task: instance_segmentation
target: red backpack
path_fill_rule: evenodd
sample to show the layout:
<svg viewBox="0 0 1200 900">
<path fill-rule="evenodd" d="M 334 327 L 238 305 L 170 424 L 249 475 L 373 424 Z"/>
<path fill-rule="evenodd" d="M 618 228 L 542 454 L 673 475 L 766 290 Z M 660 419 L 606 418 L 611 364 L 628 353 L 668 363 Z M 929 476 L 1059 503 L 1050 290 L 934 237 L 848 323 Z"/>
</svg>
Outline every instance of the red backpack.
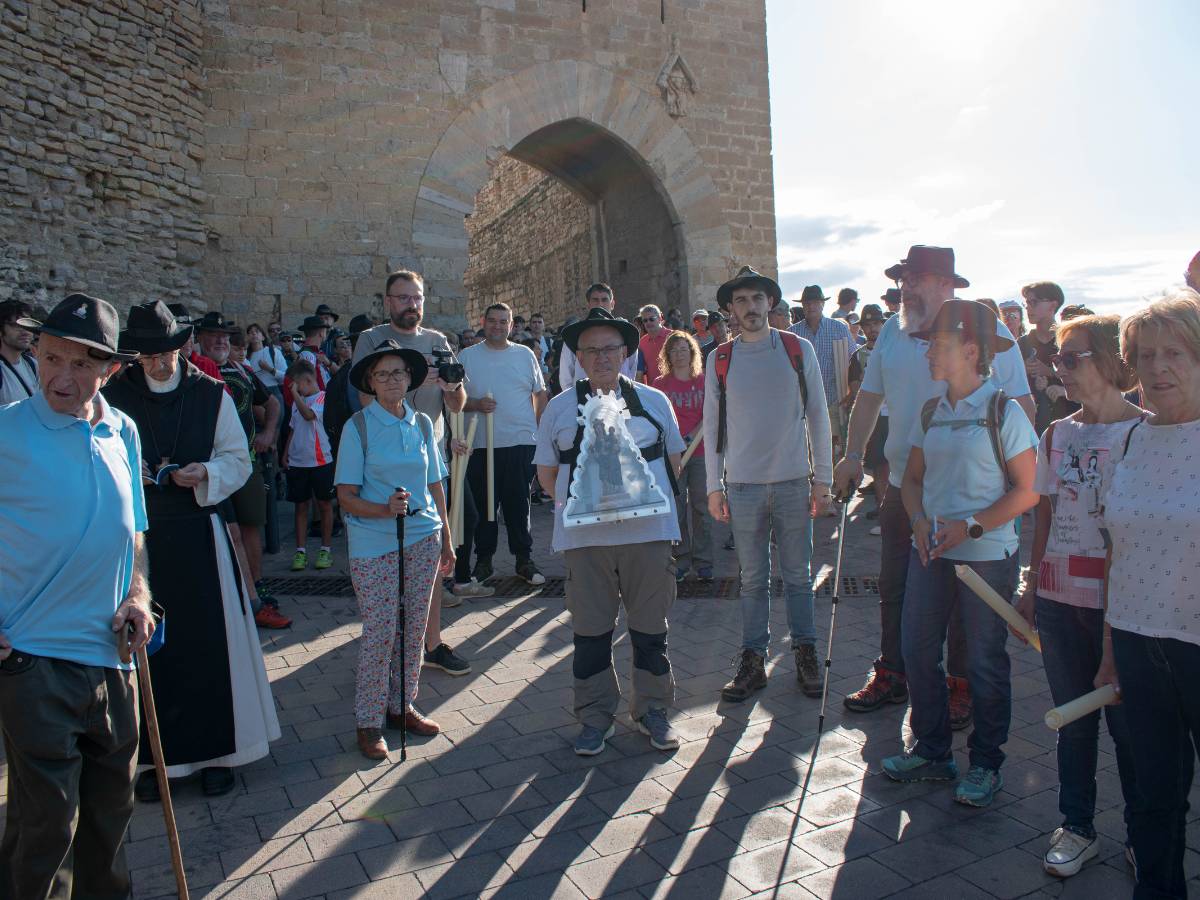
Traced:
<svg viewBox="0 0 1200 900">
<path fill-rule="evenodd" d="M 715 351 L 715 370 L 719 388 L 719 416 L 716 452 L 723 453 L 726 442 L 726 385 L 734 341 L 730 340 L 718 346 Z M 798 376 L 802 403 L 802 418 L 806 417 L 808 398 L 808 389 L 804 373 L 803 352 L 803 344 L 800 337 L 790 331 L 778 331 L 784 348 Z"/>
</svg>

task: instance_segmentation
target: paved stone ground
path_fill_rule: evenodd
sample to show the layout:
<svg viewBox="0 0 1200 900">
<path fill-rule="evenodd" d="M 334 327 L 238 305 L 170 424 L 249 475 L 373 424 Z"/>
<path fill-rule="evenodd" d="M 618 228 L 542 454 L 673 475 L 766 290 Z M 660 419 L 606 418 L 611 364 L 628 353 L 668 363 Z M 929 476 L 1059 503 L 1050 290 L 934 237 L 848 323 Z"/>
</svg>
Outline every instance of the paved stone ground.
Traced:
<svg viewBox="0 0 1200 900">
<path fill-rule="evenodd" d="M 222 898 L 599 897 L 1000 897 L 1128 897 L 1133 883 L 1123 861 L 1120 794 L 1110 742 L 1103 736 L 1098 781 L 1101 856 L 1065 884 L 1043 874 L 1039 858 L 1058 820 L 1054 736 L 1041 722 L 1050 702 L 1037 654 L 1012 642 L 1014 704 L 1004 791 L 988 811 L 957 806 L 947 785 L 897 785 L 880 773 L 880 759 L 901 749 L 906 710 L 896 707 L 868 716 L 842 715 L 841 695 L 859 687 L 879 644 L 876 597 L 848 595 L 839 606 L 829 709 L 815 764 L 811 765 L 819 704 L 797 692 L 781 608 L 774 609 L 770 685 L 751 702 L 733 706 L 717 699 L 740 643 L 739 614 L 735 599 L 681 598 L 671 613 L 670 647 L 678 688 L 674 716 L 685 743 L 674 753 L 655 752 L 624 719 L 605 753 L 587 760 L 572 754 L 570 632 L 561 598 L 528 596 L 467 602 L 445 613 L 446 638 L 474 662 L 472 674 L 458 679 L 426 669 L 419 706 L 443 725 L 442 736 L 411 741 L 408 761 L 367 762 L 356 752 L 352 699 L 358 625 L 353 597 L 286 596 L 283 609 L 296 620 L 290 631 L 260 633 L 284 732 L 269 757 L 240 771 L 235 793 L 206 801 L 194 780 L 173 790 L 192 896 Z M 137 900 L 173 896 L 174 887 L 160 807 L 139 804 L 130 828 L 128 850 Z M 875 576 L 878 547 L 860 500 L 847 531 L 845 575 Z M 564 574 L 561 560 L 548 553 L 549 510 L 535 507 L 536 557 L 549 577 Z M 818 522 L 815 557 L 818 581 L 831 575 L 835 519 Z M 736 575 L 734 553 L 719 548 L 727 532 L 717 529 L 718 574 Z M 822 653 L 831 613 L 828 595 L 816 607 Z M 290 545 L 268 562 L 269 574 L 286 574 Z M 615 648 L 619 671 L 627 673 L 631 653 L 623 636 Z M 1189 872 L 1200 872 L 1196 832 L 1188 850 Z M 508 574 L 512 560 L 497 556 L 497 573 Z M 955 743 L 965 770 L 965 733 Z"/>
</svg>

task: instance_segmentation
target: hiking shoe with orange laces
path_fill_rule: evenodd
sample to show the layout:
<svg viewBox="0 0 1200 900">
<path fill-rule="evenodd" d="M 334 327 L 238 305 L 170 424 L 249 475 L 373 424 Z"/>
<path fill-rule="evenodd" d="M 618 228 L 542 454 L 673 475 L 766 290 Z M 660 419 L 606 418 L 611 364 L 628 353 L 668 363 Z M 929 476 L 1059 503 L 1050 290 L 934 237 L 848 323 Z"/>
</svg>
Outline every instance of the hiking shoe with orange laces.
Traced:
<svg viewBox="0 0 1200 900">
<path fill-rule="evenodd" d="M 886 703 L 901 704 L 908 702 L 907 682 L 904 674 L 884 667 L 877 662 L 862 689 L 847 695 L 844 699 L 844 708 L 856 712 L 866 712 L 873 711 Z"/>
<path fill-rule="evenodd" d="M 949 692 L 949 707 L 950 723 L 952 730 L 961 730 L 970 726 L 973 720 L 973 706 L 968 681 L 966 677 L 947 676 L 947 685 Z"/>
</svg>

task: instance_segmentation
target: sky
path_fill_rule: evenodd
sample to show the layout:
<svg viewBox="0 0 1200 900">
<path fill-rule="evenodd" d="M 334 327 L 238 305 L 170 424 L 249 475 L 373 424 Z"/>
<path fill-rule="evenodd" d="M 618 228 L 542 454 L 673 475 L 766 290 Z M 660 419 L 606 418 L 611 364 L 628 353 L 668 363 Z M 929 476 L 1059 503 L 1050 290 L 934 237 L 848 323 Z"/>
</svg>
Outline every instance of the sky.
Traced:
<svg viewBox="0 0 1200 900">
<path fill-rule="evenodd" d="M 1181 283 L 1187 263 L 1200 247 L 1200 5 L 1196 0 L 842 0 L 766 0 L 779 269 L 785 296 L 795 298 L 806 284 L 819 283 L 831 297 L 844 285 L 858 289 L 862 302 L 874 302 L 890 284 L 881 272 L 917 243 L 954 247 L 958 272 L 972 282 L 957 297 L 1015 299 L 1025 283 L 1047 279 L 1062 285 L 1069 303 L 1084 303 L 1098 312 L 1127 312 L 1166 287 Z"/>
</svg>

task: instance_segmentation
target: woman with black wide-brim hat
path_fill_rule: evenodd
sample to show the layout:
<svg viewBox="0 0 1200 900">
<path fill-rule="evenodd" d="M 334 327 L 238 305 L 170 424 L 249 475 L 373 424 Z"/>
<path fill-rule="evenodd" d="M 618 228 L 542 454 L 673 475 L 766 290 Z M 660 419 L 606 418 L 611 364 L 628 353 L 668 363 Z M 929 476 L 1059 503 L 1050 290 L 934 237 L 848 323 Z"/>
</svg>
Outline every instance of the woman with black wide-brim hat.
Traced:
<svg viewBox="0 0 1200 900">
<path fill-rule="evenodd" d="M 236 784 L 232 769 L 265 757 L 280 731 L 251 608 L 242 592 L 230 538 L 217 506 L 245 482 L 251 470 L 246 440 L 233 402 L 221 383 L 205 375 L 180 354 L 192 334 L 192 325 L 178 322 L 166 305 L 159 301 L 133 307 L 119 339 L 120 349 L 138 354 L 138 361 L 102 390 L 107 400 L 134 420 L 141 436 L 143 481 L 150 527 L 146 537 L 152 595 L 165 612 L 167 627 L 165 645 L 149 658 L 168 777 L 181 778 L 199 771 L 205 795 L 226 794 Z M 144 802 L 159 799 L 153 768 L 143 768 L 134 791 Z M 139 765 L 151 767 L 147 742 L 143 740 Z"/>
<path fill-rule="evenodd" d="M 356 681 L 355 708 L 358 748 L 369 759 L 384 759 L 389 751 L 382 728 L 404 728 L 417 735 L 437 735 L 439 725 L 421 715 L 413 706 L 425 648 L 424 637 L 437 575 L 450 573 L 455 560 L 442 482 L 448 474 L 438 449 L 431 420 L 408 403 L 407 396 L 423 383 L 429 370 L 424 355 L 388 339 L 360 359 L 350 370 L 349 381 L 359 391 L 376 399 L 353 416 L 342 430 L 337 456 L 335 481 L 349 541 L 349 567 L 363 622 Z M 396 518 L 404 515 L 404 548 L 398 548 Z M 405 575 L 402 592 L 399 583 L 400 551 Z M 403 635 L 396 634 L 402 620 Z M 404 610 L 398 609 L 402 593 Z M 395 643 L 403 640 L 403 652 Z"/>
</svg>

